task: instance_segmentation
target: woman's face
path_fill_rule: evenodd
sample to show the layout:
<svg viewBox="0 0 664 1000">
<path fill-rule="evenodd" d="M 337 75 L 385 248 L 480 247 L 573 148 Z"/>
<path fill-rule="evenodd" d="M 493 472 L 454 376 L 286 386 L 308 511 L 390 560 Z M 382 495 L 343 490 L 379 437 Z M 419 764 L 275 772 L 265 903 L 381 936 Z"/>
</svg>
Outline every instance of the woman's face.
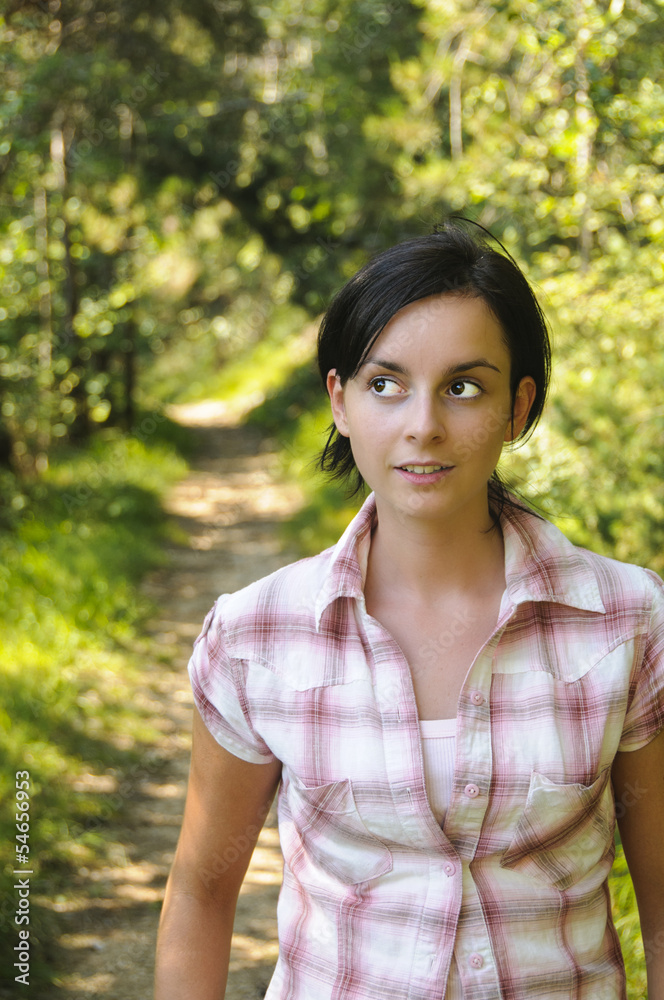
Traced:
<svg viewBox="0 0 664 1000">
<path fill-rule="evenodd" d="M 523 428 L 536 391 L 532 377 L 523 378 L 512 401 L 510 390 L 510 357 L 500 325 L 482 299 L 449 294 L 422 299 L 403 308 L 389 322 L 372 347 L 358 374 L 342 387 L 334 369 L 327 376 L 334 420 L 340 434 L 349 437 L 358 470 L 375 493 L 379 512 L 388 508 L 402 516 L 441 519 L 481 519 L 482 529 L 488 525 L 487 483 L 497 464 L 504 442 L 517 436 Z"/>
</svg>

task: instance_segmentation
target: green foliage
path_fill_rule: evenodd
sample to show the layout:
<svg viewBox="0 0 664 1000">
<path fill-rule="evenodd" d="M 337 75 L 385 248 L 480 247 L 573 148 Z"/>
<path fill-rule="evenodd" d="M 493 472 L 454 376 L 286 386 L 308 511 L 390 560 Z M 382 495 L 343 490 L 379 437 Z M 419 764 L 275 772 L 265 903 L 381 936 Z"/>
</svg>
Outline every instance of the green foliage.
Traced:
<svg viewBox="0 0 664 1000">
<path fill-rule="evenodd" d="M 643 1000 L 647 995 L 644 953 L 640 930 L 640 925 L 633 887 L 621 845 L 618 842 L 615 859 L 610 878 L 610 887 L 614 918 L 621 944 L 627 972 L 627 1000 Z"/>
<path fill-rule="evenodd" d="M 402 54 L 416 50 L 417 24 L 409 4 L 398 8 L 374 1 L 332 8 L 322 0 L 307 7 L 285 0 L 273 9 L 244 0 L 231 6 L 198 2 L 182 10 L 176 1 L 137 10 L 128 1 L 97 17 L 85 0 L 77 0 L 52 19 L 46 9 L 25 11 L 21 3 L 0 22 L 0 50 L 8 59 L 8 99 L 0 116 L 0 153 L 4 170 L 0 193 L 5 222 L 0 230 L 0 378 L 5 380 L 0 404 L 16 458 L 29 467 L 48 452 L 52 438 L 81 440 L 107 424 L 131 428 L 146 385 L 174 395 L 177 375 L 187 382 L 187 352 L 200 367 L 214 367 L 263 338 L 280 306 L 291 301 L 316 311 L 337 281 L 348 255 L 372 246 L 393 195 L 386 180 L 382 155 L 361 125 L 389 91 L 390 58 L 396 56 L 395 29 Z M 176 364 L 164 363 L 159 383 L 150 374 L 165 352 Z M 363 62 L 359 92 L 349 71 L 359 57 Z M 355 180 L 352 191 L 338 179 L 350 167 Z"/>
<path fill-rule="evenodd" d="M 664 573 L 664 509 L 661 486 L 664 469 L 664 411 L 659 402 L 661 387 L 661 321 L 664 299 L 660 278 L 662 251 L 648 248 L 633 252 L 622 269 L 615 260 L 600 261 L 592 270 L 560 274 L 544 279 L 542 289 L 555 335 L 554 392 L 547 416 L 530 443 L 507 462 L 508 475 L 524 484 L 524 492 L 543 508 L 574 541 L 609 556 L 647 566 Z"/>
</svg>

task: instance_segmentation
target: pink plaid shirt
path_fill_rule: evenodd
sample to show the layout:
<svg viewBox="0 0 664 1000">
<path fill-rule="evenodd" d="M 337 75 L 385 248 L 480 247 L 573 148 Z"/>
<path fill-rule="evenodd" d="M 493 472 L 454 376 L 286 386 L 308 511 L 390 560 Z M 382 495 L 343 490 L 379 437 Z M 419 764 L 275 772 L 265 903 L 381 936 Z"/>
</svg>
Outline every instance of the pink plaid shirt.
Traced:
<svg viewBox="0 0 664 1000">
<path fill-rule="evenodd" d="M 578 1000 L 620 1000 L 625 997 L 623 960 L 611 917 L 607 880 L 614 854 L 615 811 L 609 771 L 616 752 L 643 747 L 664 727 L 664 585 L 654 573 L 576 548 L 552 525 L 530 514 L 507 511 L 503 518 L 506 584 L 497 626 L 469 669 L 458 701 L 456 762 L 453 793 L 442 830 L 431 812 L 426 794 L 417 709 L 408 664 L 394 639 L 366 612 L 362 588 L 376 504 L 370 496 L 335 547 L 289 566 L 216 603 L 195 646 L 190 671 L 196 703 L 211 733 L 229 752 L 251 762 L 283 762 L 278 804 L 284 875 L 278 910 L 280 952 L 267 1000 L 441 1000 L 453 969 L 451 992 L 468 1000 L 520 1000 L 557 997 Z M 450 633 L 464 623 L 441 623 L 440 641 L 428 651 L 443 658 Z"/>
</svg>

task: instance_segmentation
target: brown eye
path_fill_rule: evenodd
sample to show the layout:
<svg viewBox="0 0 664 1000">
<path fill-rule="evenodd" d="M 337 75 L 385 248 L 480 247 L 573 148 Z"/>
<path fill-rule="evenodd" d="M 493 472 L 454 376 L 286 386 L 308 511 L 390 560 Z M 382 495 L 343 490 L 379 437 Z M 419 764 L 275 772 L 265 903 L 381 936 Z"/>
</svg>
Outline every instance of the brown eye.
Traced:
<svg viewBox="0 0 664 1000">
<path fill-rule="evenodd" d="M 460 380 L 450 385 L 450 393 L 458 398 L 472 398 L 480 394 L 481 390 L 479 386 L 472 382 L 464 380 Z"/>
<path fill-rule="evenodd" d="M 400 391 L 398 384 L 392 379 L 384 377 L 376 377 L 370 380 L 369 384 L 374 393 L 385 396 L 393 396 L 399 393 Z"/>
</svg>

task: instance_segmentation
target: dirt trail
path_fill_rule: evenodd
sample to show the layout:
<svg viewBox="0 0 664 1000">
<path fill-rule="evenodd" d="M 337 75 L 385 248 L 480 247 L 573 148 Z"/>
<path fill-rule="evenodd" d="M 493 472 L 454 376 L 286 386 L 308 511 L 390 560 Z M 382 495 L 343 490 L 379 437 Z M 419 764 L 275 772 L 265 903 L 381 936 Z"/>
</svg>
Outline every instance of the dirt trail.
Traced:
<svg viewBox="0 0 664 1000">
<path fill-rule="evenodd" d="M 158 766 L 149 757 L 133 778 L 130 790 L 133 823 L 108 831 L 117 846 L 115 864 L 96 871 L 82 872 L 80 897 L 52 906 L 61 916 L 59 984 L 48 996 L 62 1000 L 151 1000 L 154 945 L 163 890 L 178 836 L 187 782 L 192 701 L 185 668 L 193 641 L 209 608 L 220 593 L 233 591 L 296 558 L 280 545 L 278 527 L 298 506 L 299 493 L 276 483 L 272 474 L 275 458 L 256 433 L 234 426 L 220 403 L 178 407 L 173 417 L 193 429 L 202 445 L 190 475 L 176 486 L 167 505 L 188 536 L 189 544 L 172 548 L 170 566 L 149 578 L 145 588 L 161 609 L 161 615 L 151 626 L 154 661 L 149 663 L 136 701 L 153 707 L 165 736 L 155 750 Z M 281 878 L 281 862 L 274 809 L 259 840 L 239 901 L 227 1000 L 257 1000 L 264 995 L 276 958 L 276 901 Z"/>
</svg>

